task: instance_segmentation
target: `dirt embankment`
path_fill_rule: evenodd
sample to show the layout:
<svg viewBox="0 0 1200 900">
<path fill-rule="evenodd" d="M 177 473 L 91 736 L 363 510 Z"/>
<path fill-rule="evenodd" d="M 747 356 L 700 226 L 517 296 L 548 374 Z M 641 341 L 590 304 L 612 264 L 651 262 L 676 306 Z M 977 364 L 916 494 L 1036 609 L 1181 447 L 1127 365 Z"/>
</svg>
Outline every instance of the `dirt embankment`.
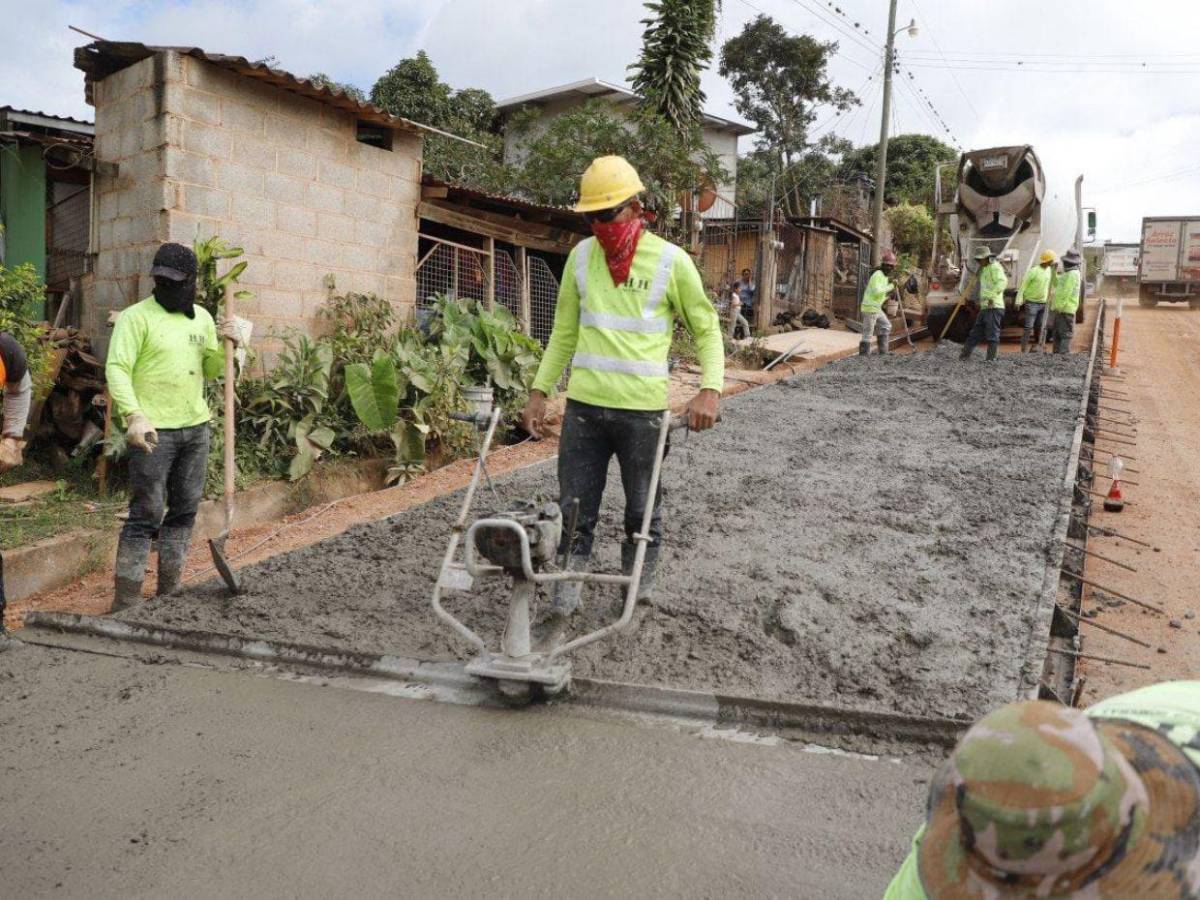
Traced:
<svg viewBox="0 0 1200 900">
<path fill-rule="evenodd" d="M 922 714 L 973 716 L 1014 697 L 1051 544 L 1052 530 L 1080 398 L 1086 357 L 1004 356 L 996 362 L 961 364 L 947 346 L 935 353 L 851 360 L 727 402 L 720 428 L 676 442 L 665 467 L 667 544 L 656 607 L 639 615 L 636 628 L 575 656 L 577 673 L 607 678 Z M 460 497 L 456 493 L 243 570 L 249 593 L 230 602 L 212 582 L 179 597 L 144 604 L 125 618 L 438 659 L 465 655 L 467 648 L 434 620 L 428 599 Z M 504 623 L 504 591 L 451 596 L 451 608 L 493 641 Z M 598 568 L 617 571 L 621 500 L 614 469 L 597 543 Z M 503 502 L 530 495 L 557 495 L 552 461 L 498 479 Z M 616 595 L 596 589 L 586 596 L 578 627 L 594 627 L 610 614 Z M 482 493 L 478 512 L 497 505 Z"/>
</svg>

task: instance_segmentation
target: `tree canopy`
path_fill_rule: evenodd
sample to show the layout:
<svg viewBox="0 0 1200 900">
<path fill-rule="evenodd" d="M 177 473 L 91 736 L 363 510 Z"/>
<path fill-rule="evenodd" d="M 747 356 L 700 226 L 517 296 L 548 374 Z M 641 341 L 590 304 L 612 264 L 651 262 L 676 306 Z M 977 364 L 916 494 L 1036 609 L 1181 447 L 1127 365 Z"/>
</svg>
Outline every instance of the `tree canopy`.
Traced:
<svg viewBox="0 0 1200 900">
<path fill-rule="evenodd" d="M 955 161 L 959 157 L 956 150 L 933 136 L 921 134 L 903 134 L 890 139 L 888 147 L 888 174 L 884 192 L 885 202 L 892 204 L 905 202 L 924 204 L 932 209 L 934 188 L 934 169 L 938 163 Z M 878 143 L 854 149 L 843 156 L 838 172 L 839 179 L 848 180 L 861 173 L 874 179 L 878 160 Z"/>
<path fill-rule="evenodd" d="M 642 51 L 638 61 L 628 67 L 633 73 L 633 87 L 647 107 L 668 121 L 681 133 L 700 123 L 706 97 L 700 85 L 701 72 L 708 67 L 712 57 L 711 41 L 716 21 L 716 0 L 659 0 L 645 4 L 652 15 L 641 22 L 645 26 Z"/>
</svg>

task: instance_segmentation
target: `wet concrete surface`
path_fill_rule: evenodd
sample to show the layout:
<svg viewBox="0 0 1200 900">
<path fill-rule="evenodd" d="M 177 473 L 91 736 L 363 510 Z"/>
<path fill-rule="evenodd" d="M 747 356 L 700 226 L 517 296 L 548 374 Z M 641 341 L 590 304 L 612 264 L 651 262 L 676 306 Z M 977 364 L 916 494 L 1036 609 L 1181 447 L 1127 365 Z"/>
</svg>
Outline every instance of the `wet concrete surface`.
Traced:
<svg viewBox="0 0 1200 900">
<path fill-rule="evenodd" d="M 731 398 L 717 430 L 676 441 L 665 466 L 665 549 L 656 605 L 639 613 L 633 629 L 574 656 L 578 675 L 924 715 L 973 717 L 1016 696 L 1045 567 L 1086 369 L 1086 356 L 1003 355 L 996 362 L 959 363 L 952 345 L 928 353 L 844 361 L 786 383 Z M 128 619 L 436 659 L 465 657 L 470 649 L 434 619 L 428 600 L 461 496 L 456 494 L 242 570 L 248 594 L 230 601 L 212 581 L 178 597 L 151 601 L 122 615 Z M 500 508 L 516 497 L 557 495 L 552 461 L 497 479 L 501 504 L 481 493 L 477 513 Z M 505 617 L 504 591 L 452 595 L 447 605 L 495 644 Z M 622 499 L 614 468 L 597 542 L 597 566 L 617 572 Z M 612 614 L 613 590 L 590 589 L 575 628 L 595 628 Z"/>
<path fill-rule="evenodd" d="M 921 813 L 931 764 L 812 753 L 795 746 L 705 739 L 683 731 L 547 708 L 513 711 L 458 707 L 171 664 L 147 650 L 143 662 L 24 645 L 0 656 L 0 870 L 5 897 L 114 897 L 683 896 L 878 897 L 902 858 Z"/>
</svg>

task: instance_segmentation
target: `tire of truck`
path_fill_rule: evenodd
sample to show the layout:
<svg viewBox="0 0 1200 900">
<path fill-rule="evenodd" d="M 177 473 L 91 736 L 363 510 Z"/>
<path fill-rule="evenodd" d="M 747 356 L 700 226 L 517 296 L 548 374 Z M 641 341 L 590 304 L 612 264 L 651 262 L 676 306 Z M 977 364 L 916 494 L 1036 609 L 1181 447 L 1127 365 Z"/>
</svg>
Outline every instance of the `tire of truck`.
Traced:
<svg viewBox="0 0 1200 900">
<path fill-rule="evenodd" d="M 1158 304 L 1158 299 L 1154 295 L 1151 288 L 1141 284 L 1139 288 L 1138 300 L 1139 306 L 1147 308 L 1155 308 Z"/>
</svg>

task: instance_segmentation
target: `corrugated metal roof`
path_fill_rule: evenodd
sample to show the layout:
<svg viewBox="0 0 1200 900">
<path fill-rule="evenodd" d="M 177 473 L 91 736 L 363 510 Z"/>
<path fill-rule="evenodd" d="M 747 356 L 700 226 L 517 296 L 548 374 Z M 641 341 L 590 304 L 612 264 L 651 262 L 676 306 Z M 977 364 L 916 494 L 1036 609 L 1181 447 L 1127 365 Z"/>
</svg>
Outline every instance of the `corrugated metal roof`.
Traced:
<svg viewBox="0 0 1200 900">
<path fill-rule="evenodd" d="M 243 57 L 209 53 L 198 47 L 153 46 L 132 42 L 97 41 L 75 50 L 75 66 L 87 75 L 87 99 L 92 103 L 92 86 L 94 82 L 158 53 L 173 52 L 192 57 L 352 113 L 361 120 L 387 127 L 442 136 L 477 146 L 483 145 L 433 127 L 391 114 L 375 105 L 358 101 L 344 92 L 326 87 L 279 69 L 272 68 L 261 62 L 253 62 Z"/>
<path fill-rule="evenodd" d="M 56 115 L 40 111 L 22 109 L 9 105 L 0 107 L 0 118 L 17 124 L 34 125 L 42 125 L 46 127 L 56 127 L 79 134 L 85 134 L 89 135 L 94 133 L 94 123 L 90 121 L 77 119 L 70 117 Z"/>
<path fill-rule="evenodd" d="M 584 98 L 601 97 L 607 95 L 617 95 L 624 101 L 632 102 L 638 99 L 637 94 L 628 88 L 595 78 L 590 78 L 496 101 L 496 108 L 501 111 L 529 104 L 543 103 L 553 99 L 576 95 Z M 704 123 L 713 128 L 730 132 L 740 136 L 754 133 L 755 128 L 744 123 L 703 112 Z"/>
</svg>

